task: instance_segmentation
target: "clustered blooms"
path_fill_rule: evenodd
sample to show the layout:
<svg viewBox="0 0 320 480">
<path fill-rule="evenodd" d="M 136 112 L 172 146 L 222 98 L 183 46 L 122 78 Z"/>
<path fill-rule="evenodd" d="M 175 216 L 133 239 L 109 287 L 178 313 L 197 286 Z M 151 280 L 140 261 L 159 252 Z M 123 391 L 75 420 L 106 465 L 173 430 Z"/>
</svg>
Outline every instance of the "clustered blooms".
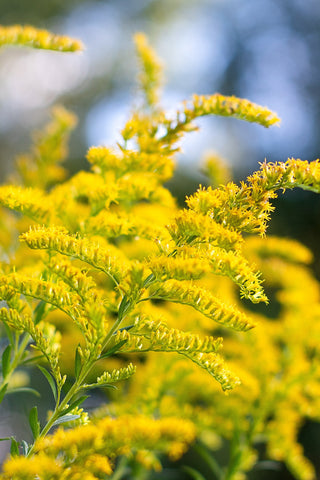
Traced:
<svg viewBox="0 0 320 480">
<path fill-rule="evenodd" d="M 18 157 L 12 184 L 0 186 L 1 224 L 0 314 L 7 345 L 2 355 L 1 400 L 13 387 L 17 367 L 37 363 L 52 390 L 55 406 L 45 425 L 41 427 L 35 406 L 28 416 L 35 443 L 29 445 L 12 437 L 10 458 L 4 463 L 2 479 L 104 479 L 121 467 L 117 458 L 122 457 L 128 468 L 161 469 L 158 454 L 164 453 L 177 460 L 195 440 L 212 449 L 227 440 L 231 445 L 230 462 L 215 471 L 220 480 L 240 480 L 259 458 L 255 445 L 260 438 L 265 442 L 270 460 L 284 461 L 299 480 L 315 479 L 312 465 L 304 457 L 296 436 L 304 418 L 318 418 L 320 381 L 319 360 L 319 287 L 305 266 L 311 260 L 311 252 L 295 242 L 264 237 L 277 190 L 297 187 L 320 192 L 320 163 L 290 159 L 284 163 L 265 163 L 240 186 L 230 181 L 216 188 L 203 186 L 186 200 L 187 208 L 180 209 L 164 183 L 173 176 L 175 152 L 179 151 L 178 140 L 186 133 L 197 128 L 193 122 L 199 117 L 212 114 L 239 118 L 268 127 L 280 121 L 274 113 L 247 100 L 219 95 L 193 97 L 171 118 L 159 106 L 162 66 L 142 33 L 134 37 L 141 66 L 140 83 L 141 103 L 124 126 L 121 142 L 115 147 L 91 147 L 87 156 L 92 170 L 69 177 L 61 165 L 67 154 L 67 140 L 76 122 L 74 116 L 60 107 L 54 110 L 51 124 L 37 136 L 31 153 Z M 77 50 L 77 42 L 25 27 L 2 27 L 2 44 L 18 43 L 39 48 Z M 80 408 L 89 390 L 104 387 L 109 392 L 109 402 L 88 419 Z M 267 317 L 267 306 L 258 313 L 243 303 L 266 304 L 268 300 L 264 286 L 276 289 L 280 311 L 272 322 Z M 228 181 L 228 172 L 215 155 L 207 158 L 209 177 L 219 174 Z M 119 393 L 109 390 L 119 381 Z M 226 398 L 221 391 L 236 389 Z"/>
<path fill-rule="evenodd" d="M 40 30 L 30 26 L 13 25 L 15 26 L 0 27 L 0 46 L 9 45 L 26 46 L 41 49 L 52 50 L 64 52 L 74 52 L 83 50 L 83 46 L 81 42 L 66 36 L 55 35 L 45 30 Z"/>
<path fill-rule="evenodd" d="M 28 459 L 22 456 L 13 458 L 5 463 L 2 479 L 17 479 L 32 480 L 37 477 L 45 479 L 60 480 L 73 480 L 83 478 L 87 480 L 103 479 L 112 474 L 115 458 L 121 454 L 136 459 L 148 469 L 152 468 L 158 470 L 162 468 L 159 462 L 150 452 L 158 448 L 169 455 L 173 460 L 181 457 L 195 437 L 195 430 L 192 422 L 175 418 L 153 419 L 140 415 L 133 416 L 124 415 L 117 419 L 108 417 L 101 419 L 96 422 L 66 430 L 59 428 L 53 436 L 37 440 L 35 444 L 35 452 L 33 457 Z"/>
</svg>

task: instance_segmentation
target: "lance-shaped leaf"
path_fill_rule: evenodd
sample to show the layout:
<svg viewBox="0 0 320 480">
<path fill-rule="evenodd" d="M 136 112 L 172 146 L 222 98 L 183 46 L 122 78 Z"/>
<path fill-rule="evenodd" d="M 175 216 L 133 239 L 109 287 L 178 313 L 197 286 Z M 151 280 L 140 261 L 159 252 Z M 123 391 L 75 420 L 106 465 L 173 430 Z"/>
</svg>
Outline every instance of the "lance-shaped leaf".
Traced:
<svg viewBox="0 0 320 480">
<path fill-rule="evenodd" d="M 2 372 L 3 378 L 6 378 L 10 370 L 11 348 L 12 349 L 11 345 L 8 345 L 5 349 L 2 355 Z"/>
<path fill-rule="evenodd" d="M 49 384 L 53 394 L 55 401 L 57 400 L 57 389 L 55 381 L 51 374 L 46 370 L 46 369 L 39 365 L 37 365 L 37 366 L 46 378 Z"/>
<path fill-rule="evenodd" d="M 31 410 L 29 414 L 29 422 L 32 432 L 34 439 L 37 439 L 38 435 L 39 437 L 40 429 L 40 423 L 38 419 L 38 413 L 37 408 L 35 405 Z"/>
</svg>

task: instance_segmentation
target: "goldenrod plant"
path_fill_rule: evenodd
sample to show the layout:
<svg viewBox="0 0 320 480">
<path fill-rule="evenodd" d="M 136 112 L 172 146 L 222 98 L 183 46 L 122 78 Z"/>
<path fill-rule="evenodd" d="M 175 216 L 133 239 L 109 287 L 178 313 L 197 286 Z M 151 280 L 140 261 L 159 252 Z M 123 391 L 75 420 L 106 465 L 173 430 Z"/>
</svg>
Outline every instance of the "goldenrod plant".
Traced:
<svg viewBox="0 0 320 480">
<path fill-rule="evenodd" d="M 174 159 L 184 135 L 197 129 L 196 118 L 208 115 L 229 116 L 269 127 L 280 122 L 276 114 L 247 100 L 220 95 L 194 96 L 171 116 L 160 107 L 162 65 L 143 34 L 136 34 L 135 43 L 140 66 L 139 99 L 121 134 L 121 141 L 115 145 L 91 147 L 86 155 L 91 169 L 69 176 L 62 164 L 67 155 L 67 140 L 76 123 L 74 115 L 61 107 L 54 108 L 51 122 L 36 138 L 31 152 L 18 158 L 11 181 L 0 187 L 1 227 L 0 317 L 3 342 L 0 399 L 22 389 L 35 392 L 26 375 L 30 368 L 39 368 L 52 393 L 52 407 L 45 421 L 38 418 L 37 403 L 30 409 L 29 420 L 33 443 L 11 436 L 11 454 L 3 464 L 2 480 L 97 479 L 148 478 L 150 470 L 161 471 L 162 454 L 176 461 L 190 448 L 195 448 L 212 469 L 212 477 L 221 480 L 241 480 L 260 460 L 256 442 L 265 442 L 269 462 L 285 462 L 297 479 L 310 480 L 316 477 L 296 438 L 304 418 L 318 419 L 320 382 L 319 359 L 320 312 L 319 287 L 306 266 L 312 259 L 310 251 L 293 241 L 264 237 L 277 192 L 297 187 L 320 192 L 320 163 L 290 159 L 283 163 L 267 163 L 238 185 L 229 180 L 228 170 L 213 153 L 207 157 L 206 170 L 213 186 L 203 187 L 186 199 L 186 208 L 180 208 L 165 184 L 174 174 Z M 11 44 L 66 51 L 82 49 L 80 42 L 29 27 L 1 27 L 1 45 Z M 258 313 L 248 305 L 268 304 L 267 291 L 275 288 L 281 309 L 276 318 L 268 319 L 268 305 Z M 106 403 L 93 412 L 86 412 L 86 398 L 98 388 L 106 393 Z M 224 441 L 230 445 L 229 462 L 221 464 L 213 452 Z M 201 479 L 202 474 L 186 466 L 190 478 Z"/>
</svg>

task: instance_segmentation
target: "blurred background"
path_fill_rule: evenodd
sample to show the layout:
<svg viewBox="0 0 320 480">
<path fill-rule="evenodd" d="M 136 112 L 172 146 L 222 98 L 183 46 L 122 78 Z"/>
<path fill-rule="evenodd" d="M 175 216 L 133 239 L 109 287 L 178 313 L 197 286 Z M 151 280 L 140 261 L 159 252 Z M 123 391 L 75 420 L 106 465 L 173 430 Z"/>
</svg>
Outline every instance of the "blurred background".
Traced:
<svg viewBox="0 0 320 480">
<path fill-rule="evenodd" d="M 4 181 L 12 169 L 15 155 L 29 149 L 31 132 L 48 122 L 50 109 L 55 103 L 62 103 L 78 115 L 79 123 L 71 141 L 69 168 L 72 172 L 88 167 L 84 155 L 90 145 L 115 143 L 130 111 L 135 90 L 134 80 L 137 70 L 131 35 L 143 30 L 165 64 L 166 84 L 163 99 L 163 106 L 171 111 L 194 93 L 207 94 L 218 92 L 247 98 L 276 111 L 282 120 L 281 126 L 268 129 L 236 120 L 218 117 L 201 119 L 198 123 L 201 128 L 200 132 L 191 134 L 183 144 L 183 153 L 179 155 L 177 173 L 170 185 L 183 202 L 184 195 L 193 192 L 205 179 L 200 172 L 203 153 L 212 149 L 230 162 L 237 182 L 259 168 L 259 161 L 284 161 L 289 157 L 313 160 L 320 156 L 320 6 L 319 0 L 178 0 L 32 0 L 0 0 L 0 16 L 2 25 L 29 24 L 81 39 L 87 48 L 82 54 L 68 54 L 13 48 L 3 49 L 0 53 L 0 180 Z M 296 238 L 311 248 L 315 254 L 314 270 L 320 280 L 320 196 L 309 192 L 288 192 L 275 201 L 277 208 L 270 226 L 269 233 Z M 318 457 L 313 447 L 319 436 L 318 426 L 313 425 L 301 433 L 310 456 Z M 282 471 L 279 478 L 289 478 Z"/>
</svg>

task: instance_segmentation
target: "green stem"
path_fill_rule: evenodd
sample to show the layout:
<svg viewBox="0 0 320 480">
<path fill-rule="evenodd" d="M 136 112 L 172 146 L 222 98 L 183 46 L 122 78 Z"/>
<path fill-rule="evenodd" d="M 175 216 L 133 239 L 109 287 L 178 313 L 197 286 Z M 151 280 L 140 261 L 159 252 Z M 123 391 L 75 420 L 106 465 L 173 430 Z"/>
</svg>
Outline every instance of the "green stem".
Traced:
<svg viewBox="0 0 320 480">
<path fill-rule="evenodd" d="M 87 365 L 83 372 L 72 386 L 60 404 L 59 405 L 60 397 L 60 392 L 58 392 L 57 402 L 56 407 L 52 415 L 40 433 L 38 438 L 42 438 L 46 436 L 46 435 L 50 430 L 55 422 L 61 415 L 63 411 L 66 407 L 68 403 L 81 389 L 83 383 L 88 374 L 92 367 L 94 362 L 91 360 Z M 34 444 L 29 451 L 27 457 L 30 457 L 34 452 Z"/>
<path fill-rule="evenodd" d="M 120 460 L 116 469 L 111 478 L 111 480 L 121 480 L 121 479 L 127 472 L 127 458 L 123 456 Z"/>
<path fill-rule="evenodd" d="M 20 346 L 18 346 L 19 339 L 19 335 L 16 339 L 14 350 L 14 357 L 10 365 L 10 370 L 7 374 L 2 380 L 1 384 L 0 385 L 0 391 L 4 384 L 8 384 L 12 375 L 21 362 L 27 346 L 30 340 L 30 335 L 28 334 L 24 334 L 20 343 Z"/>
<path fill-rule="evenodd" d="M 43 438 L 50 430 L 54 424 L 56 420 L 60 417 L 70 400 L 79 393 L 83 386 L 84 382 L 95 363 L 100 358 L 90 358 L 87 364 L 83 365 L 78 378 L 76 380 L 60 404 L 59 405 L 60 397 L 60 391 L 57 400 L 56 407 L 52 415 L 40 433 L 38 438 Z M 118 318 L 109 331 L 104 340 L 102 347 L 102 351 L 105 349 L 111 339 L 113 334 L 118 328 L 120 324 L 127 314 L 129 309 L 127 309 L 123 316 L 119 317 Z M 29 458 L 34 452 L 34 444 L 28 453 Z"/>
<path fill-rule="evenodd" d="M 198 442 L 192 447 L 206 463 L 207 465 L 218 480 L 222 479 L 223 473 L 223 471 L 213 456 L 209 452 L 207 448 L 206 448 L 202 443 Z"/>
<path fill-rule="evenodd" d="M 229 464 L 221 480 L 232 480 L 235 474 L 239 472 L 239 466 L 241 463 L 242 458 L 242 454 L 244 447 L 243 441 L 243 437 L 236 426 L 233 437 L 231 443 L 231 448 Z M 248 437 L 246 439 L 248 442 Z"/>
</svg>

